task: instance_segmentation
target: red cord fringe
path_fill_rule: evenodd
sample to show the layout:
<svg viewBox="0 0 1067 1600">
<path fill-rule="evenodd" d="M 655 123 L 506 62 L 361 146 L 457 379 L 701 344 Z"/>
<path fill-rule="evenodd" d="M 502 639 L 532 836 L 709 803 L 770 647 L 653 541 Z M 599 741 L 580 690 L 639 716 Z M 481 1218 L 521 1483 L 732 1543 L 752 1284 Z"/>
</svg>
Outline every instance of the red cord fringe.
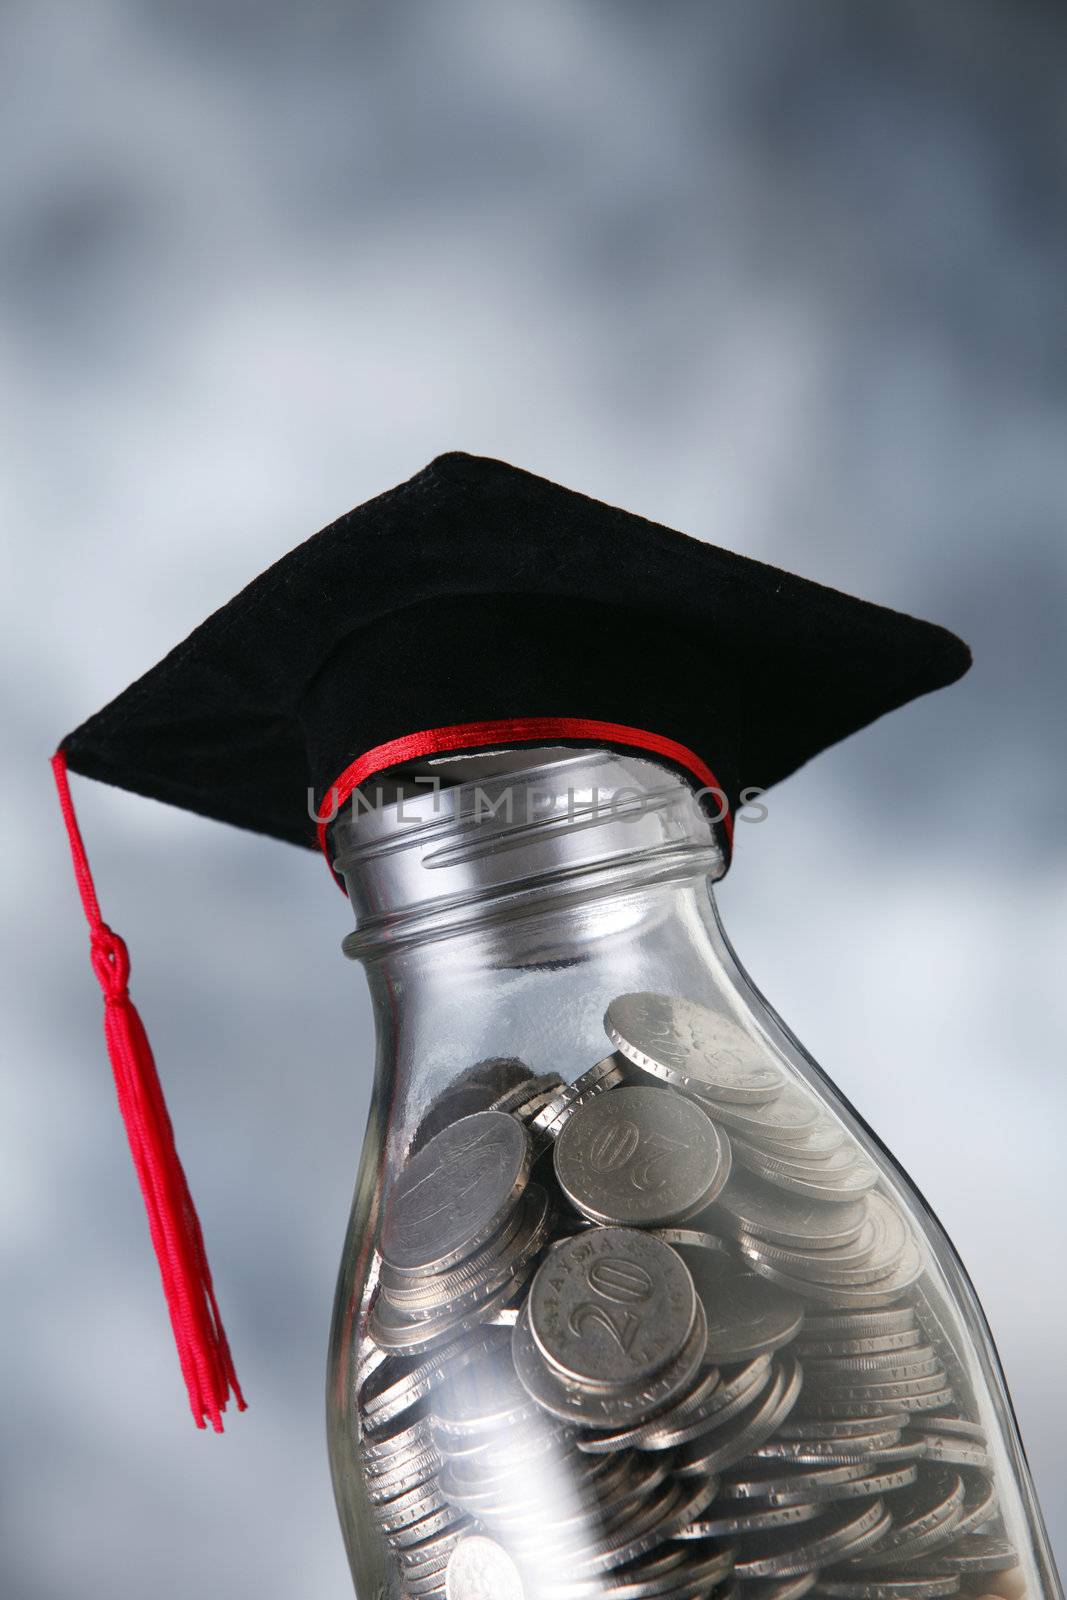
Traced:
<svg viewBox="0 0 1067 1600">
<path fill-rule="evenodd" d="M 199 1222 L 175 1144 L 174 1135 L 147 1035 L 128 991 L 130 963 L 126 943 L 103 922 L 70 792 L 65 755 L 59 750 L 52 759 L 52 769 L 70 847 L 74 872 L 89 928 L 92 965 L 104 995 L 104 1031 L 119 1104 L 142 1194 L 182 1371 L 194 1419 L 201 1429 L 209 1419 L 216 1432 L 223 1432 L 222 1413 L 232 1392 L 239 1410 L 246 1409 L 217 1305 Z"/>
</svg>

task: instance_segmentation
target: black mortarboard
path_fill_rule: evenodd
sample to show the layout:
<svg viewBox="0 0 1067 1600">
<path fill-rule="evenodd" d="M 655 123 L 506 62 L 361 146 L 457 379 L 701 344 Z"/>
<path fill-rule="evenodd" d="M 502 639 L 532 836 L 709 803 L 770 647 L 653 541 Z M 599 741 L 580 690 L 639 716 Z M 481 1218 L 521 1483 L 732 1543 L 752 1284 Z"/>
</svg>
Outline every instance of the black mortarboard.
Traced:
<svg viewBox="0 0 1067 1600">
<path fill-rule="evenodd" d="M 413 478 L 343 516 L 272 566 L 127 690 L 63 740 L 55 765 L 99 973 L 107 995 L 109 1046 L 161 1262 L 177 1249 L 189 1281 L 165 1282 L 188 1380 L 197 1417 L 217 1418 L 234 1378 L 212 1298 L 206 1263 L 142 1030 L 125 991 L 126 951 L 101 921 L 66 788 L 64 768 L 303 846 L 319 843 L 308 796 L 324 814 L 372 774 L 445 750 L 520 742 L 622 745 L 660 756 L 686 773 L 728 823 L 743 789 L 774 785 L 821 750 L 905 702 L 957 679 L 970 664 L 967 646 L 946 630 L 720 549 L 496 461 L 456 453 L 441 456 Z M 200 1330 L 183 1345 L 180 1329 L 192 1316 Z"/>
<path fill-rule="evenodd" d="M 714 547 L 497 461 L 450 453 L 399 486 L 348 513 L 284 557 L 210 618 L 147 674 L 62 741 L 72 771 L 297 844 L 316 845 L 307 789 L 320 804 L 334 781 L 367 753 L 425 731 L 539 718 L 613 724 L 677 743 L 712 771 L 734 806 L 741 786 L 772 786 L 823 749 L 903 703 L 957 679 L 970 663 L 967 648 L 948 631 Z"/>
</svg>

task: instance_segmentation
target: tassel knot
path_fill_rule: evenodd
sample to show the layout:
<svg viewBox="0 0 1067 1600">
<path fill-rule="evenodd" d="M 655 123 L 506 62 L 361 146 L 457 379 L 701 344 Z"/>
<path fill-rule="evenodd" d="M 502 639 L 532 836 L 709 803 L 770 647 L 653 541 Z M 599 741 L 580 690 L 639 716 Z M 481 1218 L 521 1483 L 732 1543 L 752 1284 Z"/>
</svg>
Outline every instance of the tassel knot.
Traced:
<svg viewBox="0 0 1067 1600">
<path fill-rule="evenodd" d="M 92 967 L 108 1002 L 116 1002 L 126 997 L 130 970 L 130 961 L 128 949 L 124 940 L 102 921 L 98 927 L 92 930 L 90 941 Z"/>
</svg>

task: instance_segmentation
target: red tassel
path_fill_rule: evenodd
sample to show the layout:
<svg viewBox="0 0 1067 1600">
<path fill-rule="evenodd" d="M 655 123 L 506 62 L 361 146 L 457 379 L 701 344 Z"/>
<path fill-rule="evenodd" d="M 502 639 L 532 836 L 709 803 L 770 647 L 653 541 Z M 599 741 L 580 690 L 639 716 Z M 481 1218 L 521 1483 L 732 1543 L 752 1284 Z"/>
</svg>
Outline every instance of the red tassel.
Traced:
<svg viewBox="0 0 1067 1600">
<path fill-rule="evenodd" d="M 129 957 L 125 942 L 103 922 L 70 792 L 65 754 L 58 750 L 52 759 L 52 769 L 70 846 L 75 876 L 90 931 L 91 961 L 105 999 L 104 1030 L 120 1107 L 144 1201 L 182 1371 L 196 1425 L 202 1429 L 209 1419 L 216 1432 L 223 1432 L 221 1415 L 232 1392 L 239 1410 L 245 1409 L 218 1309 L 199 1222 L 180 1161 L 148 1038 L 128 991 Z"/>
</svg>

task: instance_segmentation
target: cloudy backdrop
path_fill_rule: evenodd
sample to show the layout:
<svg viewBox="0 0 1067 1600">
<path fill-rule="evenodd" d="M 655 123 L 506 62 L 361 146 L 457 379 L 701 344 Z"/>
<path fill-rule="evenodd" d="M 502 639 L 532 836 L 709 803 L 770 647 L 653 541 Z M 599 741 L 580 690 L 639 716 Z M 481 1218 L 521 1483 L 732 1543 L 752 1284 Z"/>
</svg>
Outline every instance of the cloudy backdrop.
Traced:
<svg viewBox="0 0 1067 1600">
<path fill-rule="evenodd" d="M 1033 0 L 827 0 L 335 3 L 320 0 L 8 0 L 0 9 L 0 158 L 6 737 L 3 874 L 11 925 L 3 965 L 4 1593 L 22 1600 L 185 1600 L 196 1594 L 339 1600 L 350 1592 L 323 1449 L 322 1382 L 332 1288 L 366 1110 L 371 1039 L 361 974 L 340 957 L 346 910 L 315 858 L 80 781 L 76 789 L 106 914 L 126 935 L 251 1409 L 217 1440 L 189 1423 L 99 1032 L 99 1006 L 46 761 L 58 737 L 120 689 L 258 571 L 325 521 L 453 447 L 494 454 L 734 549 L 952 626 L 973 644 L 977 665 L 962 685 L 901 712 L 782 786 L 764 826 L 745 829 L 722 900 L 729 930 L 754 978 L 909 1169 L 960 1246 L 995 1329 L 1054 1541 L 1067 1552 L 1064 1217 L 1067 866 L 1063 817 L 1067 456 L 1064 12 Z"/>
</svg>

